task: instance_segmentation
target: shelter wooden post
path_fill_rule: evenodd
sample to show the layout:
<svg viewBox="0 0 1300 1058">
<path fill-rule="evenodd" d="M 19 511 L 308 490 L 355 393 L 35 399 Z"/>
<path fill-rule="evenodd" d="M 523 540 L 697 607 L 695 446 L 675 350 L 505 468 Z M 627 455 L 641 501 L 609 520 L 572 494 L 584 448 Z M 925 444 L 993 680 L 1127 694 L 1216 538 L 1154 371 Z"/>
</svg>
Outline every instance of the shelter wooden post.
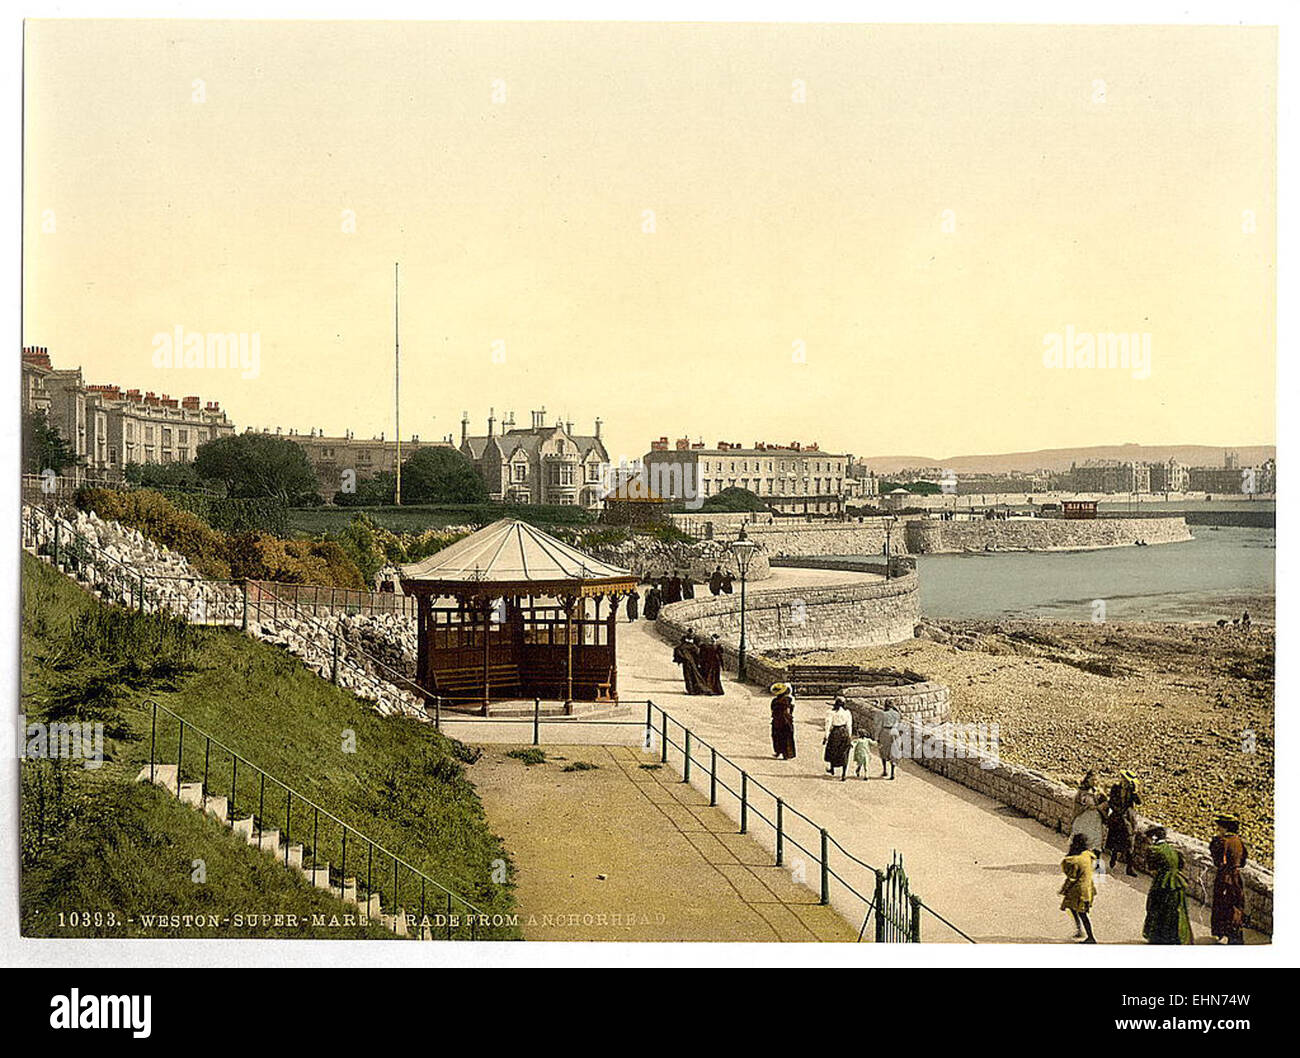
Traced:
<svg viewBox="0 0 1300 1058">
<path fill-rule="evenodd" d="M 571 598 L 566 601 L 566 685 L 565 714 L 572 714 L 573 686 L 573 628 L 577 602 Z"/>
<path fill-rule="evenodd" d="M 483 678 L 482 715 L 487 717 L 490 698 L 490 640 L 492 609 L 491 600 L 485 600 L 482 605 L 483 663 Z"/>
</svg>

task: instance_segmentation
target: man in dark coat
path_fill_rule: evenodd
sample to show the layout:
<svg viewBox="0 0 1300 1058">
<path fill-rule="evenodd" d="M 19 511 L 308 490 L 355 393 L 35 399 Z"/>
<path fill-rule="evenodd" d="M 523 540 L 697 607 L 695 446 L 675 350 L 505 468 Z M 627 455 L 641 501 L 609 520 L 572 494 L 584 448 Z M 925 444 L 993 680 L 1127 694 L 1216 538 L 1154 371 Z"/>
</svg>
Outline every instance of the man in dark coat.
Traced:
<svg viewBox="0 0 1300 1058">
<path fill-rule="evenodd" d="M 705 686 L 705 693 L 712 695 L 721 695 L 725 693 L 721 681 L 721 673 L 723 662 L 723 656 L 719 635 L 715 634 L 710 639 L 701 643 L 699 648 L 701 675 Z"/>
<path fill-rule="evenodd" d="M 627 618 L 629 622 L 638 620 L 638 613 L 640 601 L 639 593 L 634 590 L 627 596 Z"/>
<path fill-rule="evenodd" d="M 721 586 L 721 592 L 724 594 L 733 594 L 733 576 L 729 571 L 723 574 Z"/>
<path fill-rule="evenodd" d="M 660 591 L 657 585 L 652 584 L 647 592 L 645 600 L 644 615 L 645 619 L 651 621 L 657 620 L 662 604 Z"/>
<path fill-rule="evenodd" d="M 709 590 L 713 596 L 717 596 L 721 593 L 723 576 L 720 566 L 716 566 L 708 581 Z"/>
<path fill-rule="evenodd" d="M 678 645 L 674 648 L 673 661 L 682 667 L 685 691 L 688 695 L 697 695 L 707 693 L 700 669 L 700 661 L 699 646 L 692 631 L 688 631 Z"/>
<path fill-rule="evenodd" d="M 668 578 L 664 598 L 665 604 L 670 604 L 678 602 L 682 600 L 681 587 L 681 581 L 675 574 Z"/>
<path fill-rule="evenodd" d="M 682 600 L 694 599 L 695 595 L 694 584 L 688 571 L 681 579 Z"/>
<path fill-rule="evenodd" d="M 1212 906 L 1211 933 L 1220 943 L 1244 945 L 1245 893 L 1241 872 L 1247 861 L 1247 849 L 1239 834 L 1239 820 L 1234 814 L 1224 814 L 1216 818 L 1217 834 L 1209 843 L 1209 851 L 1216 868 Z"/>
</svg>

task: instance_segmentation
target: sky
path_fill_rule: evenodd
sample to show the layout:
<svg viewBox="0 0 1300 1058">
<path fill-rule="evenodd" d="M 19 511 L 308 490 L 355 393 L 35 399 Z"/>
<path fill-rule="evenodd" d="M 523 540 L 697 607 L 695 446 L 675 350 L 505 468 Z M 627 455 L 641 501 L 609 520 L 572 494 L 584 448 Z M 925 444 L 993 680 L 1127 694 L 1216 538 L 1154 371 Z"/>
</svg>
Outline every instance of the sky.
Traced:
<svg viewBox="0 0 1300 1058">
<path fill-rule="evenodd" d="M 1246 445 L 1275 443 L 1275 31 L 1261 28 L 622 24 L 74 22 L 26 23 L 23 344 L 48 346 L 56 367 L 81 367 L 88 381 L 220 401 L 236 425 L 394 436 L 394 262 L 401 262 L 402 436 L 459 436 L 462 411 L 481 434 L 491 407 L 525 424 L 536 407 L 586 433 L 599 415 L 612 458 L 639 458 L 655 438 L 809 443 L 840 452 L 951 455 L 1118 443 Z M 257 370 L 165 365 L 163 338 L 177 332 L 255 337 Z M 1150 357 L 1107 368 L 1070 366 L 1049 352 L 1121 332 Z"/>
</svg>

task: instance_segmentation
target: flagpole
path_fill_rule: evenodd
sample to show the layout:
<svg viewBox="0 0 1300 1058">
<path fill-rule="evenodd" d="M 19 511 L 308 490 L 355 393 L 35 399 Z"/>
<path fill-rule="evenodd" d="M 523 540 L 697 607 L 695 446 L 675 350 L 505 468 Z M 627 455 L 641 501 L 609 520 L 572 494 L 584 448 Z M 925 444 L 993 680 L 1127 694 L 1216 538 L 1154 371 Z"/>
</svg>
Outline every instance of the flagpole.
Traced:
<svg viewBox="0 0 1300 1058">
<path fill-rule="evenodd" d="M 401 506 L 401 440 L 400 417 L 400 348 L 399 325 L 399 264 L 395 262 L 395 280 L 394 301 L 395 313 L 394 324 L 395 346 L 395 404 L 396 452 L 395 505 Z"/>
</svg>

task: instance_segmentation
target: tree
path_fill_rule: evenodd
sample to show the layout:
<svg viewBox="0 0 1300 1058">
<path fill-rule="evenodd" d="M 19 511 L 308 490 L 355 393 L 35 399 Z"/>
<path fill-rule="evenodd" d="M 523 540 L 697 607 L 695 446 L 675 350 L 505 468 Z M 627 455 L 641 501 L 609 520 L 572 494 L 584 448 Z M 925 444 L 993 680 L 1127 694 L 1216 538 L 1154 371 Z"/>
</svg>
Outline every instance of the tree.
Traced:
<svg viewBox="0 0 1300 1058">
<path fill-rule="evenodd" d="M 485 502 L 488 498 L 486 488 L 479 473 L 464 455 L 451 447 L 431 447 L 420 449 L 402 463 L 403 502 L 472 504 Z"/>
<path fill-rule="evenodd" d="M 203 483 L 194 467 L 194 463 L 176 462 L 174 463 L 127 463 L 124 467 L 124 475 L 127 482 L 145 487 L 162 488 L 178 488 L 191 489 L 201 487 Z"/>
<path fill-rule="evenodd" d="M 755 493 L 739 487 L 729 487 L 703 501 L 700 511 L 721 513 L 730 512 L 765 512 L 769 510 L 768 505 Z"/>
<path fill-rule="evenodd" d="M 274 497 L 290 505 L 311 503 L 316 493 L 317 481 L 302 447 L 291 439 L 256 433 L 247 433 L 213 440 L 200 446 L 193 466 L 201 479 L 224 482 L 229 496 L 237 498 Z"/>
<path fill-rule="evenodd" d="M 24 414 L 22 422 L 23 438 L 23 472 L 31 474 L 40 474 L 49 469 L 60 475 L 66 468 L 77 465 L 78 458 L 68 443 L 54 426 L 49 423 L 43 411 L 31 411 Z"/>
<path fill-rule="evenodd" d="M 384 506 L 393 504 L 395 495 L 395 475 L 388 471 L 382 471 L 373 476 L 357 482 L 354 492 L 337 491 L 332 499 L 337 506 Z"/>
</svg>

